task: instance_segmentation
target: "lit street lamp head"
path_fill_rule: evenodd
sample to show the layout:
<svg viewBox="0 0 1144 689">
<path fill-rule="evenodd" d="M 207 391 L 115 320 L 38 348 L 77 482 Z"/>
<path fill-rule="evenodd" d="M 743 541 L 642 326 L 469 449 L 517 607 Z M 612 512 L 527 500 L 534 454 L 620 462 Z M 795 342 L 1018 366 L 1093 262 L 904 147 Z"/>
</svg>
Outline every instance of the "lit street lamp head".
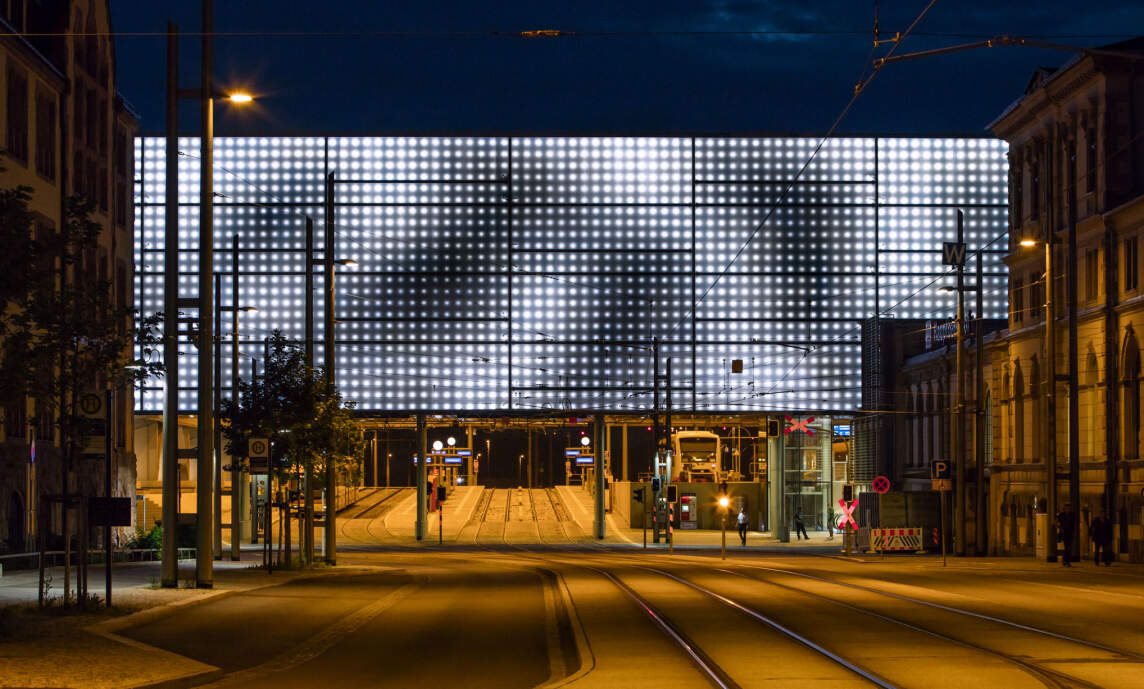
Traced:
<svg viewBox="0 0 1144 689">
<path fill-rule="evenodd" d="M 1034 247 L 1037 243 L 1035 239 L 1028 237 L 1022 238 L 1019 242 L 1020 246 L 1025 247 Z"/>
<path fill-rule="evenodd" d="M 718 501 L 719 506 L 722 508 L 727 508 L 729 504 L 729 499 L 725 496 L 721 496 Z"/>
<path fill-rule="evenodd" d="M 242 92 L 235 92 L 233 93 L 227 94 L 226 98 L 231 102 L 237 104 L 247 104 L 253 101 L 252 95 Z"/>
</svg>

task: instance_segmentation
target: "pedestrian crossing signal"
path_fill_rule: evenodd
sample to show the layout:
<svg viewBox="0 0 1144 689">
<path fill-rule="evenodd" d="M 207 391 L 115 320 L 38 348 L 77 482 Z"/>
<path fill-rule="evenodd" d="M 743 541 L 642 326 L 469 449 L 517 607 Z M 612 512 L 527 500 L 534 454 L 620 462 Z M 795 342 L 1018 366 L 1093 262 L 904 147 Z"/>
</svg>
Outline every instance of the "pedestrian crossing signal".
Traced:
<svg viewBox="0 0 1144 689">
<path fill-rule="evenodd" d="M 667 500 L 669 503 L 673 503 L 677 502 L 677 486 L 673 485 L 669 485 L 667 488 Z"/>
</svg>

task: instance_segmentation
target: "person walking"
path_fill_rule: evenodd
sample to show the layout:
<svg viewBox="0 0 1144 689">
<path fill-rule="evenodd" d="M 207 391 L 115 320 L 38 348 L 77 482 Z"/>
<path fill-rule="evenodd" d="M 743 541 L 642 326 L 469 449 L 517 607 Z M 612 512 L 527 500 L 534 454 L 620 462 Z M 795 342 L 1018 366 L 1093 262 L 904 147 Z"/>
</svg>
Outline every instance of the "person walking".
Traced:
<svg viewBox="0 0 1144 689">
<path fill-rule="evenodd" d="M 1093 544 L 1093 564 L 1098 566 L 1102 560 L 1109 567 L 1114 557 L 1112 550 L 1112 535 L 1113 530 L 1111 521 L 1098 514 L 1090 524 L 1089 534 Z"/>
<path fill-rule="evenodd" d="M 796 533 L 798 540 L 804 539 L 810 540 L 806 530 L 804 521 L 801 513 L 796 513 L 795 518 Z"/>
<path fill-rule="evenodd" d="M 745 509 L 741 509 L 737 517 L 737 522 L 738 532 L 742 545 L 746 546 L 748 526 L 748 518 L 745 512 Z"/>
<path fill-rule="evenodd" d="M 1057 522 L 1058 540 L 1062 543 L 1061 556 L 1063 566 L 1067 567 L 1071 567 L 1071 560 L 1073 556 L 1072 549 L 1073 539 L 1077 524 L 1077 520 L 1075 512 L 1073 512 L 1071 504 L 1066 503 L 1063 510 L 1056 517 Z"/>
</svg>

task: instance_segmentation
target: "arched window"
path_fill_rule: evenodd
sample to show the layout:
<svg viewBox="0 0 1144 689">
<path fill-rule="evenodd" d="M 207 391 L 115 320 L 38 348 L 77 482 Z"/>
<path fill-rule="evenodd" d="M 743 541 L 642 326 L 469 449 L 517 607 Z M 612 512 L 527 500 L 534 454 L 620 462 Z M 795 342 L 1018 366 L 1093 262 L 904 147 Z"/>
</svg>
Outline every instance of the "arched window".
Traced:
<svg viewBox="0 0 1144 689">
<path fill-rule="evenodd" d="M 1079 400 L 1082 411 L 1080 438 L 1082 458 L 1091 460 L 1097 456 L 1099 444 L 1098 421 L 1101 417 L 1101 396 L 1098 388 L 1099 380 L 1099 364 L 1093 346 L 1089 343 L 1084 365 L 1080 373 L 1080 378 L 1082 387 Z"/>
<path fill-rule="evenodd" d="M 1124 341 L 1121 371 L 1122 400 L 1121 409 L 1121 423 L 1122 455 L 1123 459 L 1137 459 L 1139 455 L 1140 415 L 1140 360 L 1139 347 L 1134 334 L 1130 328 Z"/>
<path fill-rule="evenodd" d="M 1013 388 L 1013 451 L 1011 456 L 1016 463 L 1023 463 L 1025 456 L 1025 449 L 1024 445 L 1025 435 L 1025 417 L 1023 400 L 1024 380 L 1020 364 L 1018 361 L 1014 365 Z"/>
<path fill-rule="evenodd" d="M 985 392 L 985 396 L 983 426 L 982 432 L 983 436 L 983 452 L 985 465 L 994 463 L 994 449 L 993 430 L 994 426 L 993 411 L 993 402 L 990 390 L 987 388 Z"/>
<path fill-rule="evenodd" d="M 1007 366 L 1004 366 L 1001 392 L 1002 398 L 1001 421 L 1001 432 L 999 440 L 999 448 L 998 459 L 1007 462 L 1012 461 L 1013 421 L 1013 399 L 1010 374 Z"/>
<path fill-rule="evenodd" d="M 1037 431 L 1044 428 L 1045 419 L 1044 408 L 1045 402 L 1043 398 L 1038 358 L 1034 355 L 1031 359 L 1030 365 L 1029 388 L 1029 422 L 1026 428 L 1034 430 L 1029 437 L 1030 443 L 1030 451 L 1026 458 L 1033 462 L 1042 462 L 1046 460 L 1044 449 L 1043 434 Z"/>
</svg>

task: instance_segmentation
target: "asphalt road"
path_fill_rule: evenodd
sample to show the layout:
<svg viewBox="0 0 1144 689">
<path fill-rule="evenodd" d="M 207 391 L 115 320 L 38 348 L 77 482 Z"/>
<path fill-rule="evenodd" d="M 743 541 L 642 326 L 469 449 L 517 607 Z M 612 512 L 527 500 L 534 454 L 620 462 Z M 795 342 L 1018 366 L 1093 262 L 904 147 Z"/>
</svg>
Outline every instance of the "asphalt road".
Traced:
<svg viewBox="0 0 1144 689">
<path fill-rule="evenodd" d="M 541 685 L 587 687 L 810 687 L 1041 688 L 1144 687 L 1144 571 L 1134 567 L 1056 569 L 1022 560 L 953 561 L 944 569 L 936 558 L 847 559 L 809 551 L 734 552 L 724 561 L 716 551 L 669 554 L 617 547 L 502 546 L 476 545 L 436 551 L 361 547 L 343 555 L 339 567 L 310 579 L 233 595 L 123 633 L 135 640 L 184 655 L 219 668 L 198 683 L 217 687 L 532 687 Z M 492 505 L 511 516 L 528 505 L 517 497 Z"/>
</svg>

